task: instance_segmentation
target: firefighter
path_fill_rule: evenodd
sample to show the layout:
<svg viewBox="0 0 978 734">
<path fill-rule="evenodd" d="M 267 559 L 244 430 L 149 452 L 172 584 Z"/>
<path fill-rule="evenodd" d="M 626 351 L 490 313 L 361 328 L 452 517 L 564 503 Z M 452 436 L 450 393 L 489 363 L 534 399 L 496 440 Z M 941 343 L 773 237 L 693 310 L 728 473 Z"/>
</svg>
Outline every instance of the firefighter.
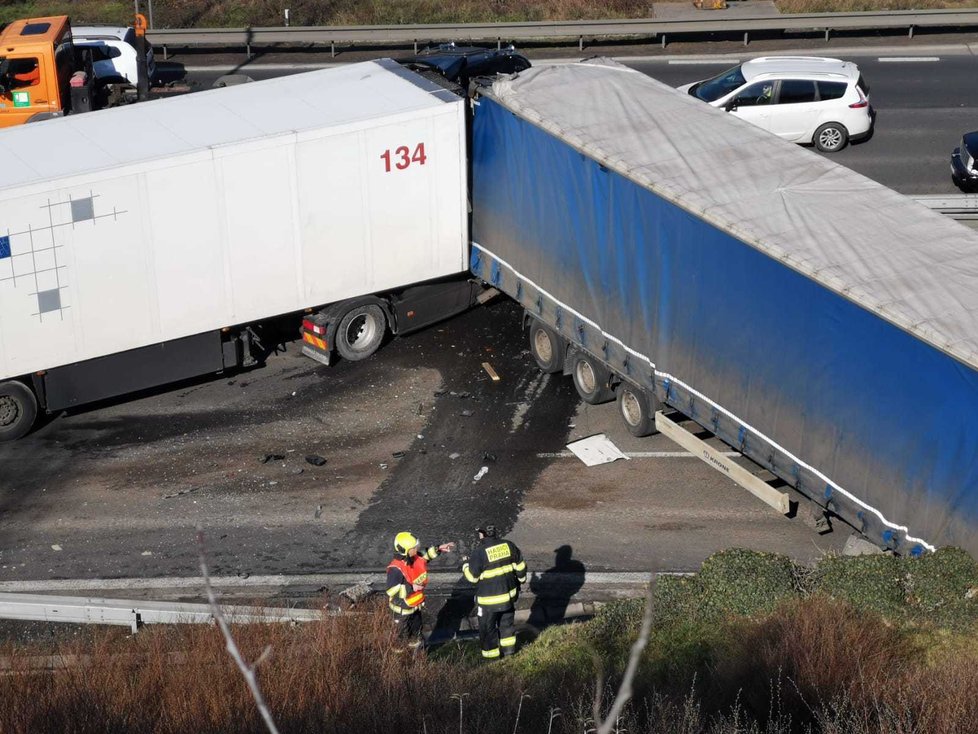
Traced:
<svg viewBox="0 0 978 734">
<path fill-rule="evenodd" d="M 518 547 L 510 541 L 498 538 L 498 529 L 491 524 L 477 529 L 480 543 L 472 557 L 463 563 L 463 574 L 468 581 L 476 585 L 476 599 L 482 656 L 487 659 L 493 659 L 513 654 L 516 650 L 515 605 L 521 585 L 526 582 L 526 566 Z"/>
<path fill-rule="evenodd" d="M 449 552 L 454 549 L 455 544 L 450 542 L 428 548 L 421 552 L 419 540 L 410 532 L 401 532 L 396 535 L 394 542 L 395 556 L 387 568 L 387 592 L 389 599 L 389 605 L 394 615 L 394 622 L 400 638 L 409 640 L 412 647 L 418 647 L 423 641 L 421 633 L 423 624 L 421 611 L 424 601 L 424 589 L 428 582 L 427 563 L 442 553 Z"/>
</svg>

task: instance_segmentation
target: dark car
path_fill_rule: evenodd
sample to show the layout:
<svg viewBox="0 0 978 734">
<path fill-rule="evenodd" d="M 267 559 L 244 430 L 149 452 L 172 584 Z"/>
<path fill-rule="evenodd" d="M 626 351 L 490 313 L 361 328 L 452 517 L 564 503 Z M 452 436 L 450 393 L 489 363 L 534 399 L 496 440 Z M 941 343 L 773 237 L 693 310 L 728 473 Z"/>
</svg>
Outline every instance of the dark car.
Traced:
<svg viewBox="0 0 978 734">
<path fill-rule="evenodd" d="M 978 159 L 978 131 L 973 131 L 963 136 L 960 146 L 954 149 L 951 155 L 951 169 L 953 182 L 961 189 L 966 192 L 973 193 L 978 192 L 978 168 L 976 168 L 976 159 Z"/>
<path fill-rule="evenodd" d="M 413 57 L 397 60 L 403 65 L 420 72 L 435 72 L 446 79 L 466 89 L 471 79 L 503 73 L 507 74 L 521 72 L 531 67 L 530 61 L 524 56 L 516 52 L 513 46 L 500 49 L 473 47 L 463 47 L 450 43 L 427 49 Z"/>
</svg>

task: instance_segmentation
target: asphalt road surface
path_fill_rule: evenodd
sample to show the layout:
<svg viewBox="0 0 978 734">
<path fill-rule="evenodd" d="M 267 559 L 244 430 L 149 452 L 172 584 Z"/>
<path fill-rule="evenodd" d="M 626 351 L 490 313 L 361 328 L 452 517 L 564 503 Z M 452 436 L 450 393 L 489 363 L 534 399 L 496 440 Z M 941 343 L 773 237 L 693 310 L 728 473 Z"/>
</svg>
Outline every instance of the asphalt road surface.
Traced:
<svg viewBox="0 0 978 734">
<path fill-rule="evenodd" d="M 389 559 L 393 534 L 408 528 L 430 543 L 457 540 L 460 550 L 433 565 L 442 570 L 458 569 L 480 523 L 494 522 L 522 546 L 533 570 L 552 566 L 556 548 L 567 544 L 587 570 L 692 570 L 710 553 L 729 546 L 745 546 L 810 559 L 845 542 L 847 529 L 820 537 L 799 517 L 785 518 L 661 436 L 635 440 L 619 423 L 614 405 L 583 406 L 568 378 L 541 375 L 525 349 L 520 310 L 504 298 L 418 334 L 394 340 L 367 361 L 323 367 L 301 356 L 293 342 L 259 369 L 197 382 L 57 418 L 21 442 L 0 446 L 0 581 L 187 576 L 197 574 L 196 526 L 204 527 L 214 575 L 314 574 L 332 570 L 380 571 Z M 636 458 L 591 468 L 563 454 L 567 440 L 602 432 Z M 481 363 L 489 362 L 502 379 L 493 382 Z M 315 454 L 328 460 L 318 468 L 304 459 Z"/>
</svg>

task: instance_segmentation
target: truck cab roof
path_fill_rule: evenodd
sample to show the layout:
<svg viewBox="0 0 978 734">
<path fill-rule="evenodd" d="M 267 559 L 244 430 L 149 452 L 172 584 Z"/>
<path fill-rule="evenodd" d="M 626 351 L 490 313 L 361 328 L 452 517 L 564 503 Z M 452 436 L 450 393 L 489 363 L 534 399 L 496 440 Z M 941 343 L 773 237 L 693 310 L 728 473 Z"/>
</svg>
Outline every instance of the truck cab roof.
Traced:
<svg viewBox="0 0 978 734">
<path fill-rule="evenodd" d="M 17 20 L 10 23 L 0 33 L 0 57 L 15 50 L 27 52 L 40 48 L 48 48 L 58 42 L 70 25 L 68 16 L 52 16 Z"/>
</svg>

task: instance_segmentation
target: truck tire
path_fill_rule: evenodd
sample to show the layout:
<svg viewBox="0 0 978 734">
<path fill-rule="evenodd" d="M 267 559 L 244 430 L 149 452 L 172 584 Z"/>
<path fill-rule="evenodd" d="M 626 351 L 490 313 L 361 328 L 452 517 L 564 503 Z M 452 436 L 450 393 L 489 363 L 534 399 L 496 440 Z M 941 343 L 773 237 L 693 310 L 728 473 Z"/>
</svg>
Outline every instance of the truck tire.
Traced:
<svg viewBox="0 0 978 734">
<path fill-rule="evenodd" d="M 584 402 L 594 405 L 605 403 L 615 399 L 615 393 L 609 386 L 611 375 L 610 371 L 594 357 L 582 351 L 574 349 L 570 359 L 570 366 L 575 388 Z"/>
<path fill-rule="evenodd" d="M 37 415 L 37 401 L 32 391 L 22 383 L 14 381 L 0 382 L 0 441 L 9 441 L 18 439 L 27 434 L 33 425 Z"/>
<path fill-rule="evenodd" d="M 627 382 L 621 382 L 616 389 L 617 406 L 621 417 L 627 429 L 631 435 L 638 437 L 648 436 L 656 432 L 654 419 L 654 415 L 658 402 L 644 391 Z"/>
<path fill-rule="evenodd" d="M 536 319 L 532 319 L 529 328 L 529 339 L 530 351 L 540 370 L 545 373 L 552 374 L 562 371 L 565 343 L 563 339 L 547 325 Z"/>
<path fill-rule="evenodd" d="M 813 136 L 813 144 L 820 151 L 830 153 L 839 151 L 846 147 L 849 136 L 847 128 L 840 123 L 827 123 L 818 127 Z"/>
<path fill-rule="evenodd" d="M 381 307 L 375 304 L 362 304 L 347 311 L 339 321 L 334 338 L 336 350 L 343 359 L 351 361 L 363 360 L 374 354 L 381 345 L 387 329 L 387 319 Z"/>
</svg>

